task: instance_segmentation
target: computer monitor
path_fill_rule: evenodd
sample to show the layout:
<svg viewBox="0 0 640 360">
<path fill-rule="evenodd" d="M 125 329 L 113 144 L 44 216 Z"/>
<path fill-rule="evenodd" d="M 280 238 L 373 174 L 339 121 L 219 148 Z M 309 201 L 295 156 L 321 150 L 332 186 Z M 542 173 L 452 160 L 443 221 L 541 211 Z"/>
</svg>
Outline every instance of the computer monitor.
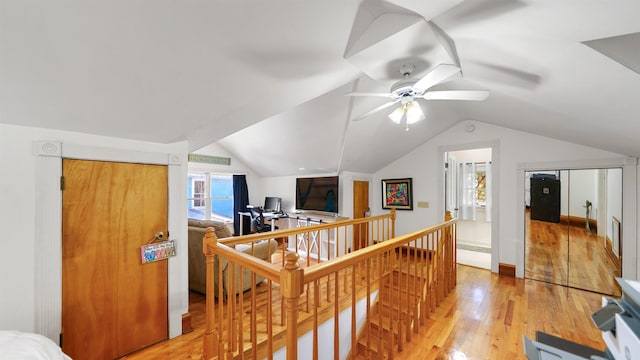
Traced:
<svg viewBox="0 0 640 360">
<path fill-rule="evenodd" d="M 265 212 L 279 212 L 281 209 L 281 198 L 279 197 L 265 197 L 264 207 L 263 208 Z"/>
</svg>

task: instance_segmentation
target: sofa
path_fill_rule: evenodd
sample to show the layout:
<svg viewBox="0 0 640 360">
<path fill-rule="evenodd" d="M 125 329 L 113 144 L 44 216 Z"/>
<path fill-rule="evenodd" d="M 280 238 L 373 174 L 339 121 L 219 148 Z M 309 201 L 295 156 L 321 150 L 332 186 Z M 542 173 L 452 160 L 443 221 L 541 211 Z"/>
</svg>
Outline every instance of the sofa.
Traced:
<svg viewBox="0 0 640 360">
<path fill-rule="evenodd" d="M 206 259 L 203 253 L 202 241 L 206 232 L 206 228 L 210 227 L 214 228 L 216 236 L 220 239 L 231 237 L 232 234 L 228 226 L 222 222 L 192 219 L 188 219 L 188 249 L 189 271 L 189 286 L 190 290 L 205 294 L 206 292 Z M 216 298 L 219 294 L 218 287 L 221 284 L 218 278 L 219 270 L 219 266 L 222 266 L 223 280 L 221 285 L 224 298 L 226 299 L 229 294 L 229 288 L 227 272 L 230 270 L 226 259 L 220 260 L 217 255 L 214 258 L 214 290 Z M 277 250 L 277 241 L 270 239 L 253 244 L 253 255 L 265 261 L 269 261 L 271 255 Z M 248 269 L 243 269 L 242 282 L 239 271 L 239 266 L 236 267 L 236 283 L 235 288 L 237 294 L 251 289 L 251 273 Z M 236 250 L 241 251 L 247 254 L 252 254 L 252 249 L 250 245 L 242 244 L 237 244 Z M 265 278 L 256 274 L 256 284 L 262 282 Z"/>
</svg>

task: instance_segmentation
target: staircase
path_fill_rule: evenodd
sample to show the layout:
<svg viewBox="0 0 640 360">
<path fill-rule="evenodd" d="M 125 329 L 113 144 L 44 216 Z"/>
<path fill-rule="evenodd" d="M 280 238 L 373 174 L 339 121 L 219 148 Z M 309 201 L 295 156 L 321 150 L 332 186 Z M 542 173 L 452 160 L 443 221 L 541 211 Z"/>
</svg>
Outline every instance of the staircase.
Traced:
<svg viewBox="0 0 640 360">
<path fill-rule="evenodd" d="M 407 345 L 425 324 L 431 311 L 456 286 L 455 250 L 456 220 L 448 218 L 442 223 L 400 236 L 395 236 L 395 209 L 390 214 L 338 222 L 223 239 L 219 242 L 212 228 L 207 231 L 203 240 L 203 249 L 207 262 L 206 326 L 203 336 L 203 355 L 204 359 L 269 358 L 276 350 L 284 347 L 287 359 L 298 359 L 299 336 L 309 333 L 312 343 L 303 358 L 315 358 L 329 349 L 322 346 L 331 339 L 319 328 L 328 329 L 333 325 L 334 356 L 339 358 L 341 345 L 347 336 L 352 341 L 348 346 L 350 359 L 391 359 L 401 351 L 409 349 Z M 372 229 L 377 229 L 378 243 L 330 260 L 324 264 L 301 266 L 299 255 L 294 252 L 277 252 L 281 257 L 269 264 L 256 258 L 239 253 L 231 247 L 241 244 L 253 244 L 275 237 L 294 237 L 312 232 L 325 232 L 336 239 L 336 249 L 348 249 L 351 230 L 365 223 Z M 232 271 L 238 268 L 241 275 L 248 269 L 253 276 L 262 276 L 267 282 L 226 301 L 215 300 L 216 270 L 220 278 L 221 268 L 214 268 L 216 256 L 226 259 L 231 266 L 226 279 L 237 279 Z M 365 320 L 361 326 L 340 324 L 339 315 L 350 308 L 352 318 L 359 316 L 358 322 Z M 366 315 L 358 310 L 365 305 Z"/>
<path fill-rule="evenodd" d="M 427 284 L 425 279 L 403 270 L 393 270 L 383 278 L 378 298 L 358 337 L 357 346 L 350 359 L 393 359 L 397 352 L 403 349 L 404 342 L 411 341 L 413 332 L 417 332 L 420 325 L 418 321 L 422 312 L 427 311 Z"/>
</svg>

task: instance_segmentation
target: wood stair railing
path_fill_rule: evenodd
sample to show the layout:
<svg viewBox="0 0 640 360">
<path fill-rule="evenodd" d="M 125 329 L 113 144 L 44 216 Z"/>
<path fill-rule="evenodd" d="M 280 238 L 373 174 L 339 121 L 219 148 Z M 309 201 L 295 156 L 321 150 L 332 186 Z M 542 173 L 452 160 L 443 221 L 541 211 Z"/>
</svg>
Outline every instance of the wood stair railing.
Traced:
<svg viewBox="0 0 640 360">
<path fill-rule="evenodd" d="M 427 313 L 434 310 L 455 286 L 455 280 L 450 279 L 451 275 L 456 273 L 447 267 L 455 266 L 455 262 L 451 262 L 451 254 L 452 250 L 447 242 L 440 242 L 435 251 L 426 251 L 417 256 L 430 259 L 427 273 L 420 274 L 410 267 L 417 262 L 410 260 L 417 254 L 406 251 L 407 267 L 402 269 L 394 269 L 382 277 L 380 290 L 375 303 L 358 337 L 357 346 L 351 353 L 351 359 L 394 359 L 403 349 L 405 343 L 411 341 L 413 333 L 418 333 L 421 326 L 425 325 Z M 442 263 L 447 264 L 444 268 Z"/>
<path fill-rule="evenodd" d="M 411 339 L 411 333 L 415 330 L 415 325 L 423 311 L 423 297 L 419 293 L 426 291 L 426 283 L 425 279 L 415 279 L 415 275 L 409 274 L 395 269 L 383 279 L 383 285 L 380 290 L 377 300 L 369 316 L 369 320 L 362 330 L 358 339 L 358 346 L 355 353 L 354 359 L 393 359 L 394 355 L 393 349 L 397 348 L 401 344 Z M 402 287 L 399 283 L 412 283 L 417 280 L 418 286 L 408 290 Z"/>
<path fill-rule="evenodd" d="M 213 229 L 208 229 L 203 242 L 203 251 L 207 259 L 206 329 L 203 338 L 203 354 L 205 359 L 272 359 L 276 351 L 286 345 L 286 358 L 290 360 L 301 358 L 317 359 L 321 358 L 392 359 L 412 340 L 412 335 L 426 325 L 427 316 L 455 286 L 455 219 L 398 237 L 393 237 L 395 213 L 389 215 L 325 224 L 264 234 L 255 234 L 242 237 L 217 241 Z M 335 235 L 338 249 L 346 249 L 351 227 L 357 226 L 369 221 L 369 228 L 380 228 L 384 238 L 380 241 L 369 239 L 371 246 L 328 260 L 301 266 L 297 253 L 283 251 L 275 255 L 283 257 L 269 263 L 228 247 L 248 242 L 255 244 L 270 237 L 295 236 L 301 233 L 326 231 Z M 214 278 L 221 279 L 229 286 L 227 292 L 234 295 L 237 276 L 241 285 L 245 269 L 251 279 L 251 289 L 236 296 L 225 297 L 221 286 L 214 288 Z M 312 347 L 298 350 L 298 336 L 311 336 Z M 223 266 L 214 266 L 214 257 L 224 259 L 230 264 L 223 273 Z M 266 279 L 258 285 L 255 280 L 258 274 Z M 373 221 L 385 221 L 389 225 L 376 225 Z M 333 347 L 326 345 L 332 337 Z"/>
<path fill-rule="evenodd" d="M 390 350 L 401 342 L 401 338 L 404 334 L 403 342 L 409 339 L 414 328 L 414 322 L 419 319 L 422 308 L 420 292 L 426 291 L 426 279 L 414 279 L 414 275 L 395 270 L 383 277 L 383 285 L 378 294 L 378 298 L 372 310 L 368 323 L 359 336 L 355 359 L 365 359 L 370 358 L 374 359 L 393 358 L 394 352 Z M 412 283 L 417 282 L 417 287 L 408 290 L 399 285 L 407 282 Z"/>
</svg>

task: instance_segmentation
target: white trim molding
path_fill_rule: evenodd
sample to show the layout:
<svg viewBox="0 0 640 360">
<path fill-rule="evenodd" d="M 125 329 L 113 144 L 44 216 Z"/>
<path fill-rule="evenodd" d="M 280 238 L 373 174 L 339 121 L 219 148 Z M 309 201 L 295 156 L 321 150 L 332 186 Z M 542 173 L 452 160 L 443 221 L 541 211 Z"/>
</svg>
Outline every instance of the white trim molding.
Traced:
<svg viewBox="0 0 640 360">
<path fill-rule="evenodd" d="M 170 259 L 168 273 L 169 301 L 169 337 L 173 338 L 182 334 L 182 314 L 188 312 L 188 280 L 186 210 L 186 188 L 187 168 L 186 155 L 125 150 L 64 143 L 53 141 L 35 141 L 33 145 L 33 152 L 36 158 L 36 177 L 35 260 L 35 303 L 34 328 L 36 332 L 49 338 L 58 344 L 61 331 L 62 291 L 62 195 L 60 188 L 60 179 L 62 175 L 62 158 L 70 158 L 88 160 L 168 165 L 168 181 L 169 187 L 168 200 L 168 228 L 171 239 L 177 239 L 178 255 Z"/>
<path fill-rule="evenodd" d="M 501 170 L 500 151 L 500 140 L 494 140 L 492 141 L 484 141 L 464 144 L 450 145 L 443 145 L 438 148 L 438 162 L 440 171 L 438 177 L 438 186 L 439 192 L 437 208 L 439 214 L 444 214 L 445 199 L 444 190 L 444 152 L 460 151 L 487 148 L 491 149 L 492 176 L 491 177 L 491 253 L 491 271 L 495 273 L 499 272 L 500 254 L 500 175 Z"/>
<path fill-rule="evenodd" d="M 36 211 L 34 227 L 35 231 L 34 258 L 35 262 L 34 297 L 34 328 L 36 332 L 45 336 L 58 343 L 61 330 L 62 288 L 62 255 L 61 251 L 62 235 L 62 194 L 60 190 L 60 178 L 62 174 L 61 143 L 57 142 L 34 142 L 33 150 L 36 156 L 35 199 L 36 203 L 34 207 Z"/>
</svg>

